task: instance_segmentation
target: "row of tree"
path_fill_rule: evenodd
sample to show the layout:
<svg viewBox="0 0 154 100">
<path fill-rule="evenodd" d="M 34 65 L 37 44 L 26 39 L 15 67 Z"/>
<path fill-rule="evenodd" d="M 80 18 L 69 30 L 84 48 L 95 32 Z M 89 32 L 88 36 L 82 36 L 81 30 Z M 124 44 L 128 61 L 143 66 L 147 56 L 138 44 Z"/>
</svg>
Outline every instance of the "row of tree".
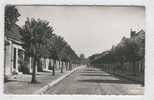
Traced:
<svg viewBox="0 0 154 100">
<path fill-rule="evenodd" d="M 31 18 L 27 18 L 24 25 L 21 29 L 20 32 L 22 37 L 21 39 L 23 44 L 22 45 L 25 51 L 26 56 L 31 57 L 32 57 L 33 64 L 32 81 L 30 82 L 35 83 L 36 83 L 36 66 L 40 61 L 41 58 L 47 58 L 52 59 L 54 60 L 53 71 L 53 75 L 55 75 L 55 70 L 56 60 L 58 60 L 62 62 L 61 72 L 63 72 L 63 68 L 64 64 L 63 62 L 67 62 L 70 66 L 69 66 L 71 69 L 71 63 L 80 63 L 80 59 L 79 58 L 74 51 L 66 41 L 62 37 L 57 35 L 53 33 L 54 31 L 52 26 L 50 26 L 48 21 L 44 20 Z M 15 7 L 16 6 L 6 6 L 5 11 L 5 30 L 9 30 L 11 26 L 17 22 L 20 15 L 18 11 Z"/>
<path fill-rule="evenodd" d="M 103 64 L 114 64 L 119 63 L 120 65 L 119 69 L 123 69 L 124 63 L 127 62 L 131 62 L 133 64 L 134 72 L 135 74 L 135 62 L 138 61 L 142 60 L 144 59 L 145 51 L 145 32 L 142 30 L 138 32 L 132 31 L 131 32 L 131 37 L 129 38 L 123 37 L 119 44 L 116 46 L 111 46 L 113 47 L 109 50 L 99 54 L 95 54 L 89 57 L 90 64 L 94 65 Z"/>
</svg>

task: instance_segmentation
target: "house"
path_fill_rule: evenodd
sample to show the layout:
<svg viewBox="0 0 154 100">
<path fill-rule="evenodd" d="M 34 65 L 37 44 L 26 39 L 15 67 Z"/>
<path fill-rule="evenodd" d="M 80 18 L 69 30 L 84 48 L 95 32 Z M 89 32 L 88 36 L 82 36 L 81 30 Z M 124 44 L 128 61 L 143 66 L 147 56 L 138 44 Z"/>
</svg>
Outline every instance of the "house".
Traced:
<svg viewBox="0 0 154 100">
<path fill-rule="evenodd" d="M 21 39 L 20 31 L 20 27 L 16 25 L 13 25 L 9 31 L 7 29 L 5 32 L 5 45 L 4 47 L 5 51 L 4 49 L 5 54 L 4 61 L 4 72 L 5 76 L 11 76 L 11 75 L 16 73 L 17 74 L 22 72 L 20 62 L 23 58 L 24 60 L 24 50 L 21 45 L 22 44 Z"/>
<path fill-rule="evenodd" d="M 9 78 L 10 77 L 14 75 L 14 74 L 18 74 L 31 73 L 32 71 L 32 66 L 33 62 L 31 57 L 27 57 L 24 52 L 24 48 L 22 46 L 22 36 L 20 35 L 21 29 L 18 25 L 14 24 L 16 25 L 13 25 L 9 31 L 7 29 L 5 32 L 5 43 L 4 50 L 5 48 L 4 53 L 5 53 L 4 56 L 4 75 Z M 36 71 L 48 71 L 52 69 L 50 68 L 49 67 L 49 62 L 52 66 L 53 64 L 53 60 L 48 58 L 41 58 L 40 63 L 41 61 L 41 65 L 40 67 L 36 66 Z M 55 69 L 61 68 L 60 67 L 58 61 L 56 61 L 57 63 L 57 67 L 59 67 Z M 39 68 L 41 69 L 43 70 L 39 70 Z"/>
<path fill-rule="evenodd" d="M 24 48 L 22 46 L 22 39 L 21 41 L 22 36 L 20 35 L 21 29 L 18 25 L 14 24 L 14 26 L 13 24 L 10 30 L 6 30 L 5 32 L 4 41 L 5 39 L 4 54 L 5 52 L 4 57 L 4 73 L 5 77 L 9 78 L 15 74 L 31 73 L 32 71 L 32 58 L 30 57 L 26 57 L 25 53 L 24 52 Z M 27 62 L 28 61 L 26 65 L 25 61 L 25 57 Z"/>
</svg>

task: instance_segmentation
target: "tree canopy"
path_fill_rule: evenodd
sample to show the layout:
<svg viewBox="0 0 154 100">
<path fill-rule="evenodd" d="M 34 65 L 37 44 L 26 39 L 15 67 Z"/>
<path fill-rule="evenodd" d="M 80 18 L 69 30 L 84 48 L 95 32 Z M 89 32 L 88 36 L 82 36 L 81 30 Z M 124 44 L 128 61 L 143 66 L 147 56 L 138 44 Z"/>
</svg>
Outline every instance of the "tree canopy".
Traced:
<svg viewBox="0 0 154 100">
<path fill-rule="evenodd" d="M 49 26 L 49 22 L 48 22 L 44 20 L 39 19 L 35 20 L 34 18 L 29 19 L 28 17 L 27 19 L 24 26 L 23 27 L 23 31 L 21 32 L 23 44 L 23 46 L 25 50 L 26 54 L 33 56 L 35 55 L 36 56 L 42 56 L 41 48 L 45 45 L 47 44 L 48 40 L 48 39 L 52 37 L 53 29 L 53 28 Z"/>
<path fill-rule="evenodd" d="M 90 63 L 95 64 L 107 63 L 122 62 L 130 62 L 137 61 L 143 59 L 144 59 L 145 41 L 145 32 L 142 30 L 137 33 L 136 33 L 134 37 L 127 38 L 123 37 L 119 44 L 116 45 L 118 46 L 114 46 L 110 49 L 111 50 L 105 51 L 99 54 L 95 54 L 89 57 L 89 59 Z"/>
<path fill-rule="evenodd" d="M 18 18 L 20 15 L 18 11 L 15 6 L 10 5 L 6 5 L 8 6 L 5 6 L 5 30 L 10 30 L 11 26 L 17 22 L 18 20 Z"/>
</svg>

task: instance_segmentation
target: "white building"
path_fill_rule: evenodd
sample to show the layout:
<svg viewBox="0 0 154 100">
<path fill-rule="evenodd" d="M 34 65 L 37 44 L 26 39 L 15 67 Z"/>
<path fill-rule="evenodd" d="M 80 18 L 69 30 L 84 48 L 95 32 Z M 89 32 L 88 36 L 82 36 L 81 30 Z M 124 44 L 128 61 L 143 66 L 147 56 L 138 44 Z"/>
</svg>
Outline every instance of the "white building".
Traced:
<svg viewBox="0 0 154 100">
<path fill-rule="evenodd" d="M 20 32 L 20 27 L 16 25 L 13 25 L 10 30 L 11 31 L 6 31 L 5 36 L 5 48 L 4 52 L 5 50 L 4 63 L 4 73 L 6 76 L 10 76 L 16 73 L 16 74 L 21 73 L 22 73 L 22 68 L 20 67 L 22 67 L 21 63 L 23 59 L 24 61 L 24 50 L 21 45 L 22 44 L 21 40 L 21 36 L 19 30 Z"/>
</svg>

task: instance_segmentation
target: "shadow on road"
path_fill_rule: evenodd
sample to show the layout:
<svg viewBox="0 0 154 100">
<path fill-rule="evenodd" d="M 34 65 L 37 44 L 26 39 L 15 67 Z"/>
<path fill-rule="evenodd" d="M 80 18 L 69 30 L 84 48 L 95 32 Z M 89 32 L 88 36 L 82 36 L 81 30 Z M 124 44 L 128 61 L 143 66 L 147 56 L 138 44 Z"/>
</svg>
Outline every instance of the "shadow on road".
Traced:
<svg viewBox="0 0 154 100">
<path fill-rule="evenodd" d="M 84 71 L 96 71 L 96 69 L 87 69 Z"/>
<path fill-rule="evenodd" d="M 87 76 L 88 79 L 83 79 L 77 80 L 80 82 L 95 83 L 110 83 L 125 84 L 139 84 L 137 82 L 125 79 L 121 77 L 116 76 L 116 78 L 114 75 L 106 73 L 102 71 L 93 69 L 87 69 L 81 72 L 80 73 L 81 78 L 83 76 L 86 78 Z M 94 78 L 91 78 L 92 77 Z"/>
<path fill-rule="evenodd" d="M 95 83 L 112 83 L 125 84 L 137 84 L 137 82 L 129 81 L 118 79 L 120 80 L 110 80 L 96 79 L 87 79 L 83 80 L 79 80 L 77 81 L 82 82 Z"/>
<path fill-rule="evenodd" d="M 82 73 L 84 74 L 80 74 L 80 76 L 111 76 L 113 75 L 108 75 L 96 74 L 88 74 Z"/>
<path fill-rule="evenodd" d="M 94 71 L 86 71 L 82 72 L 79 72 L 84 74 L 85 73 L 95 73 L 98 74 L 103 72 L 101 71 L 96 71 L 98 72 Z"/>
</svg>

